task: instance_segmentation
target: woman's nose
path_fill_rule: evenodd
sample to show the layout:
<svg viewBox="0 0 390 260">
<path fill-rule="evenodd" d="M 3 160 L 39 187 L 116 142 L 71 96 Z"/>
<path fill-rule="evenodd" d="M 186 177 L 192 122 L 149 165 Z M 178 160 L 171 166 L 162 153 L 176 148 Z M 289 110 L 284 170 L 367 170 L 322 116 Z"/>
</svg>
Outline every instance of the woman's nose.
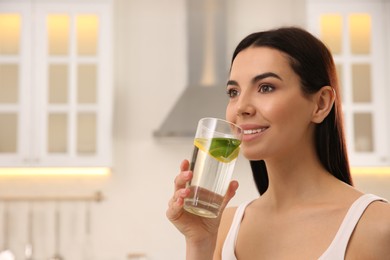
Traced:
<svg viewBox="0 0 390 260">
<path fill-rule="evenodd" d="M 252 103 L 252 101 L 250 97 L 250 95 L 247 95 L 243 93 L 239 96 L 239 100 L 237 106 L 237 116 L 241 116 L 241 117 L 254 115 L 256 110 Z"/>
</svg>

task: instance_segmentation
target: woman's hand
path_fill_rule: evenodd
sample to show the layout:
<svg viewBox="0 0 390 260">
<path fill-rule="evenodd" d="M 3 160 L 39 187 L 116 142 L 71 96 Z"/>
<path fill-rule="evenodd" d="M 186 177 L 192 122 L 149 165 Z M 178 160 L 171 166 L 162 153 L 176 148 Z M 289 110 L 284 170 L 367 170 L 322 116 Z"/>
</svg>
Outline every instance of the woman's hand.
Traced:
<svg viewBox="0 0 390 260">
<path fill-rule="evenodd" d="M 183 207 L 185 198 L 189 196 L 190 190 L 186 187 L 186 183 L 192 179 L 192 173 L 189 169 L 189 162 L 185 160 L 181 163 L 180 170 L 180 174 L 175 179 L 174 192 L 173 196 L 169 202 L 169 206 L 166 215 L 167 217 L 186 238 L 187 246 L 187 253 L 188 255 L 189 245 L 195 251 L 199 251 L 200 247 L 204 253 L 204 246 L 211 247 L 211 253 L 213 253 L 217 236 L 218 229 L 222 213 L 227 204 L 234 195 L 238 187 L 238 181 L 232 181 L 224 198 L 221 208 L 221 212 L 217 218 L 206 218 L 195 215 L 185 211 Z"/>
</svg>

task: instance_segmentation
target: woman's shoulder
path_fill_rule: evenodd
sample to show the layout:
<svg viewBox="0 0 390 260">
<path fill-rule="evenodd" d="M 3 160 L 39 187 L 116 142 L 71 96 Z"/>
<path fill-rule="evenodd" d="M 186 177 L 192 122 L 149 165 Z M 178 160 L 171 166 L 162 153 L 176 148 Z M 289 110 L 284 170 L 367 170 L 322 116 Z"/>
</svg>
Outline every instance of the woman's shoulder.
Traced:
<svg viewBox="0 0 390 260">
<path fill-rule="evenodd" d="M 371 203 L 367 208 L 361 218 L 357 226 L 355 231 L 356 243 L 356 247 L 360 249 L 359 251 L 364 248 L 365 252 L 375 252 L 375 253 L 379 259 L 383 259 L 384 256 L 388 257 L 390 254 L 390 204 L 387 202 L 378 200 Z"/>
<path fill-rule="evenodd" d="M 390 235 L 390 203 L 385 200 L 377 200 L 373 202 L 367 207 L 367 208 L 362 218 L 363 223 L 367 225 L 372 226 L 372 228 L 379 228 L 379 226 L 382 230 L 387 229 Z"/>
<path fill-rule="evenodd" d="M 362 223 L 368 227 L 368 230 L 373 230 L 382 231 L 389 236 L 389 241 L 390 239 L 390 204 L 386 201 L 377 200 L 377 201 L 372 202 L 367 208 L 365 212 L 362 217 L 361 222 Z"/>
</svg>

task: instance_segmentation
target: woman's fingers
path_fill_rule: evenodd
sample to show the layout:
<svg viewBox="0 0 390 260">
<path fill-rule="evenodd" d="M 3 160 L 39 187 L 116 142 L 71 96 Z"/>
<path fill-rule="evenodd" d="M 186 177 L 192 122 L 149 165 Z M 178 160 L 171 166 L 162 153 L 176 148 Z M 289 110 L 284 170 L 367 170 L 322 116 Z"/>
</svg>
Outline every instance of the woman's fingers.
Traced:
<svg viewBox="0 0 390 260">
<path fill-rule="evenodd" d="M 183 160 L 180 166 L 180 170 L 183 171 L 185 171 L 189 169 L 189 161 L 187 160 Z"/>
<path fill-rule="evenodd" d="M 172 221 L 176 220 L 182 215 L 183 211 L 184 199 L 188 196 L 190 192 L 188 188 L 186 188 L 186 183 L 192 179 L 192 173 L 189 169 L 189 164 L 188 160 L 183 160 L 180 166 L 180 173 L 176 177 L 174 181 L 174 192 L 173 196 L 169 201 L 168 205 L 168 209 L 166 213 L 167 217 Z"/>
<path fill-rule="evenodd" d="M 189 164 L 188 160 L 184 160 L 181 164 L 180 169 L 180 174 L 177 176 L 176 177 L 174 181 L 175 185 L 175 191 L 176 191 L 185 187 L 187 182 L 191 180 L 192 176 L 192 172 L 190 171 L 189 170 Z"/>
<path fill-rule="evenodd" d="M 169 206 L 167 211 L 166 214 L 169 220 L 173 221 L 179 218 L 181 215 L 183 211 L 184 199 L 188 196 L 190 192 L 189 189 L 185 188 L 183 189 L 177 190 L 172 198 L 169 202 L 168 206 Z"/>
<path fill-rule="evenodd" d="M 183 189 L 177 190 L 172 198 L 169 202 L 169 206 L 174 206 L 172 205 L 176 204 L 180 207 L 184 199 L 185 198 L 189 195 L 189 189 L 185 188 Z"/>
</svg>

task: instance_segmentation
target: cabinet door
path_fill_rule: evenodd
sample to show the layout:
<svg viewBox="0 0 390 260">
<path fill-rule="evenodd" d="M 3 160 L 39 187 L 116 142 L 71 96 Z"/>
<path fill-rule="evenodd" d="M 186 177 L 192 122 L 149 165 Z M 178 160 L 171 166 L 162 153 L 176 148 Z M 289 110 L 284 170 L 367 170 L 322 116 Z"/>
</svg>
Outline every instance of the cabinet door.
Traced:
<svg viewBox="0 0 390 260">
<path fill-rule="evenodd" d="M 46 165 L 77 166 L 106 166 L 110 164 L 111 152 L 111 93 L 112 89 L 111 76 L 111 61 L 110 6 L 108 1 L 86 2 L 60 3 L 43 3 L 35 10 L 37 25 L 36 45 L 37 77 L 35 83 L 37 90 L 40 94 L 35 105 L 37 123 L 40 128 L 36 137 L 35 152 L 40 159 L 40 164 Z"/>
<path fill-rule="evenodd" d="M 28 25 L 30 20 L 30 3 L 21 1 L 16 5 L 1 1 L 0 4 L 0 164 L 4 166 L 9 166 L 29 163 L 31 158 L 30 153 L 29 137 L 31 129 L 29 129 L 30 113 L 30 91 L 31 73 L 29 65 L 30 61 L 30 45 L 28 43 L 31 38 L 31 31 Z"/>
<path fill-rule="evenodd" d="M 386 107 L 386 94 L 385 85 L 386 77 L 385 72 L 384 45 L 385 39 L 383 33 L 386 29 L 382 10 L 384 6 L 382 1 L 377 0 L 365 1 L 345 1 L 341 2 L 331 1 L 321 1 L 311 0 L 308 5 L 309 29 L 326 43 L 331 50 L 338 70 L 339 81 L 341 85 L 344 117 L 346 126 L 346 136 L 352 166 L 375 166 L 386 165 L 390 162 L 388 156 L 389 152 L 388 141 L 387 120 L 389 113 Z"/>
<path fill-rule="evenodd" d="M 111 166 L 111 96 L 112 91 L 111 32 L 111 0 L 82 1 L 39 1 L 21 0 L 17 2 L 13 1 L 0 0 L 0 166 L 63 166 Z"/>
</svg>

